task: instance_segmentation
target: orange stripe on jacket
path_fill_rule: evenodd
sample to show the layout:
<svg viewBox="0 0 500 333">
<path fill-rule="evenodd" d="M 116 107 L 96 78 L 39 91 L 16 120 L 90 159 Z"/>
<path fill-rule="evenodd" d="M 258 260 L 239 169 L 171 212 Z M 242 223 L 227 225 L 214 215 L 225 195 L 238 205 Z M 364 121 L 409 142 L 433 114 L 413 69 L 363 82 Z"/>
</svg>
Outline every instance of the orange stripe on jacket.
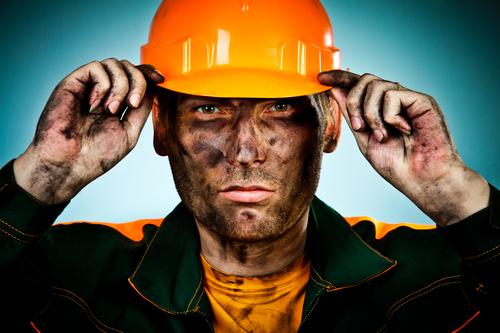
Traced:
<svg viewBox="0 0 500 333">
<path fill-rule="evenodd" d="M 362 221 L 369 221 L 375 225 L 375 237 L 377 240 L 383 238 L 387 233 L 400 227 L 407 227 L 418 230 L 429 230 L 437 228 L 433 225 L 426 225 L 406 223 L 401 223 L 393 224 L 381 222 L 371 217 L 363 216 L 358 217 L 344 217 L 349 224 L 353 226 Z"/>
<path fill-rule="evenodd" d="M 132 240 L 137 242 L 143 239 L 143 227 L 148 224 L 159 226 L 165 218 L 161 218 L 159 219 L 147 219 L 139 220 L 131 222 L 123 223 L 115 223 L 95 222 L 79 221 L 64 223 L 58 223 L 55 225 L 69 225 L 77 223 L 86 223 L 96 225 L 101 225 L 112 228 L 116 230 L 128 238 Z"/>
</svg>

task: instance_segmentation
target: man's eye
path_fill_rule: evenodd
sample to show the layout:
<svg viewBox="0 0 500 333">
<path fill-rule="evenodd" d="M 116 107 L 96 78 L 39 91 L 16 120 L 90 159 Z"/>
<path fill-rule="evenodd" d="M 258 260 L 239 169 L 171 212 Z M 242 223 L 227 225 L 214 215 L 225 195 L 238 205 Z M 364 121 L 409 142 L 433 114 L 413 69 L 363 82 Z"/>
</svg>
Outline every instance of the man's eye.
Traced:
<svg viewBox="0 0 500 333">
<path fill-rule="evenodd" d="M 211 105 L 205 105 L 207 106 L 202 106 L 196 109 L 196 110 L 205 114 L 221 113 L 219 112 L 221 111 L 218 107 Z"/>
<path fill-rule="evenodd" d="M 270 111 L 274 111 L 281 112 L 287 111 L 292 108 L 292 105 L 287 103 L 275 103 L 270 109 Z"/>
</svg>

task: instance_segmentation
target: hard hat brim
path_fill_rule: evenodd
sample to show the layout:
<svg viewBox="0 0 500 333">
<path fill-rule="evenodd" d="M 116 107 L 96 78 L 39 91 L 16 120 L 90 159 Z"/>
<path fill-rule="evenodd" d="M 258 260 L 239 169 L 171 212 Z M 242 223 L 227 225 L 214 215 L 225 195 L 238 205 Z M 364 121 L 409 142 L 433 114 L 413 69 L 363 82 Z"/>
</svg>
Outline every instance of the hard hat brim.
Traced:
<svg viewBox="0 0 500 333">
<path fill-rule="evenodd" d="M 174 91 L 192 95 L 228 98 L 283 98 L 307 95 L 318 93 L 331 89 L 331 87 L 322 85 L 317 81 L 299 74 L 279 72 L 263 69 L 233 68 L 220 68 L 204 71 L 192 72 L 172 77 L 168 77 L 163 83 L 158 84 L 158 86 Z"/>
</svg>

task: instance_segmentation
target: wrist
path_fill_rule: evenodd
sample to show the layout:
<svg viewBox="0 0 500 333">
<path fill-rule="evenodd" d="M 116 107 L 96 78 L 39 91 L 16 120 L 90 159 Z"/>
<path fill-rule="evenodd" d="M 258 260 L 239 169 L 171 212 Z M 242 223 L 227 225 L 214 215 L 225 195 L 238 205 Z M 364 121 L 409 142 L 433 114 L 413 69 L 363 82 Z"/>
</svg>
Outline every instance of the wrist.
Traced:
<svg viewBox="0 0 500 333">
<path fill-rule="evenodd" d="M 83 186 L 78 186 L 78 182 L 74 182 L 70 166 L 64 163 L 51 163 L 41 159 L 33 150 L 31 146 L 25 153 L 15 160 L 13 168 L 15 180 L 17 185 L 34 197 L 44 203 L 53 205 L 67 203 L 80 191 Z"/>
<path fill-rule="evenodd" d="M 487 207 L 489 204 L 490 188 L 488 184 L 478 173 L 462 164 L 454 168 L 436 181 L 430 182 L 425 185 L 423 203 L 419 206 L 438 226 L 443 227 L 451 225 L 464 219 Z"/>
</svg>

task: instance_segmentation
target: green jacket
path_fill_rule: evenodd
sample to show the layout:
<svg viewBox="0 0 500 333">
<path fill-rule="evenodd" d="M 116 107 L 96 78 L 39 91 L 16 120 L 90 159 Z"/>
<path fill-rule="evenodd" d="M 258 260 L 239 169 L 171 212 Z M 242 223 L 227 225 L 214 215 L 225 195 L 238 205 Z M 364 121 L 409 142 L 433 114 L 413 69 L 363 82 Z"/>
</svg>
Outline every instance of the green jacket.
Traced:
<svg viewBox="0 0 500 333">
<path fill-rule="evenodd" d="M 129 223 L 119 228 L 97 223 L 78 223 L 50 226 L 65 206 L 49 206 L 38 201 L 16 186 L 10 163 L 0 171 L 0 225 L 2 246 L 0 256 L 3 310 L 0 315 L 2 330 L 10 324 L 15 328 L 12 332 L 34 331 L 34 326 L 40 332 L 213 332 L 210 306 L 203 289 L 199 237 L 192 215 L 181 202 L 164 220 L 149 220 Z M 341 216 L 317 198 L 312 203 L 308 228 L 307 251 L 311 258 L 311 273 L 304 302 L 301 332 L 453 332 L 476 332 L 491 331 L 499 310 L 500 244 L 499 192 L 493 188 L 490 207 L 450 227 L 420 230 L 402 226 L 382 235 L 376 233 L 376 223 L 361 221 L 352 226 Z"/>
</svg>

